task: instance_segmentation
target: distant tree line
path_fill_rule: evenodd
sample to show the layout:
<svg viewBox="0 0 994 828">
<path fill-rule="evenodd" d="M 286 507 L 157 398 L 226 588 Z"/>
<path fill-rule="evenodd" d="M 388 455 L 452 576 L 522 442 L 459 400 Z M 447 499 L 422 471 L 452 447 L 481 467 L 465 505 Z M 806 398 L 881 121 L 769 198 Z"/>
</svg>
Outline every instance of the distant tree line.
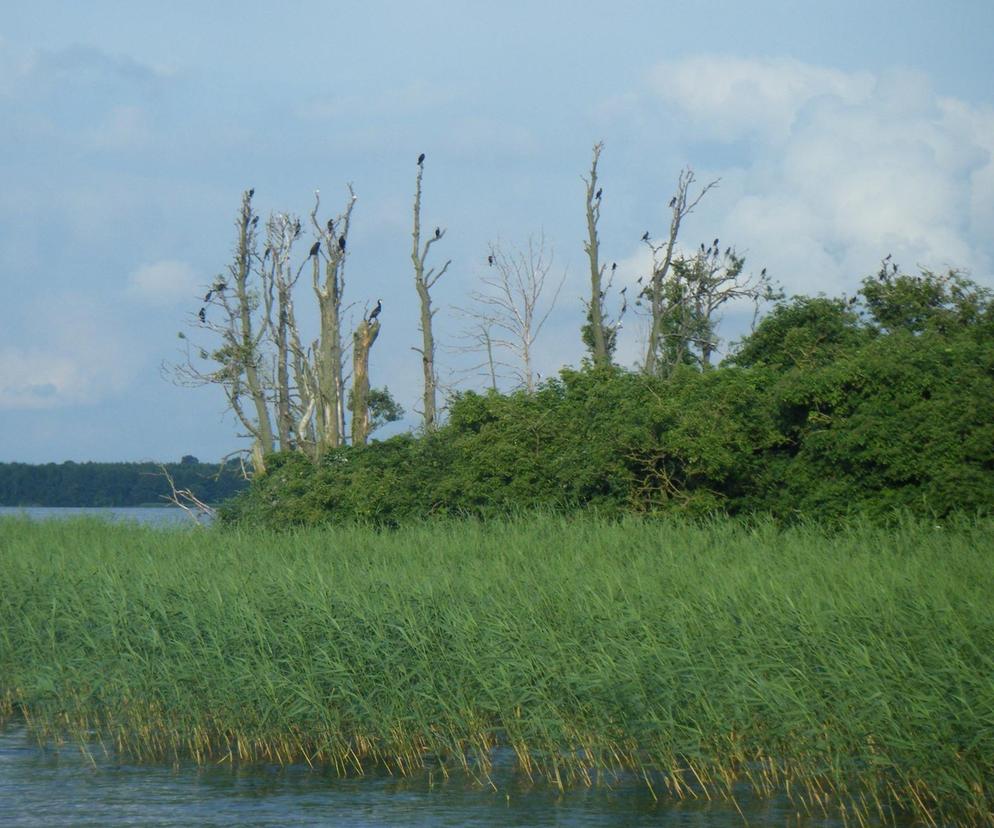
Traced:
<svg viewBox="0 0 994 828">
<path fill-rule="evenodd" d="M 243 490 L 247 485 L 238 462 L 234 461 L 221 466 L 199 462 L 195 456 L 187 455 L 178 463 L 157 464 L 153 462 L 129 463 L 68 462 L 35 465 L 22 463 L 0 463 L 0 506 L 117 507 L 166 504 L 171 490 L 162 470 L 163 465 L 173 478 L 177 488 L 189 488 L 199 499 L 215 505 Z"/>
<path fill-rule="evenodd" d="M 361 521 L 385 526 L 442 515 L 489 517 L 537 507 L 565 512 L 594 509 L 609 514 L 771 514 L 786 521 L 801 518 L 836 520 L 859 514 L 883 519 L 908 512 L 939 519 L 958 513 L 990 513 L 994 508 L 994 306 L 990 292 L 958 273 L 905 275 L 887 259 L 852 298 L 798 296 L 780 300 L 718 367 L 703 359 L 685 359 L 664 372 L 630 371 L 591 359 L 530 390 L 458 393 L 450 403 L 448 421 L 433 431 L 329 451 L 317 465 L 292 452 L 274 455 L 250 489 L 222 508 L 222 520 L 282 526 Z"/>
</svg>

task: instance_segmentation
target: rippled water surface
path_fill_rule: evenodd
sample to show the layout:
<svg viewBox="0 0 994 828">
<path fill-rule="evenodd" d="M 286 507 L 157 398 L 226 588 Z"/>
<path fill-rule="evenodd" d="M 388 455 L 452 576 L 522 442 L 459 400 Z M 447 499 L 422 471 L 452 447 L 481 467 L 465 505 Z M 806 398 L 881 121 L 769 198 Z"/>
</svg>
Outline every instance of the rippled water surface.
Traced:
<svg viewBox="0 0 994 828">
<path fill-rule="evenodd" d="M 506 779 L 496 778 L 498 791 L 464 778 L 441 783 L 425 778 L 407 780 L 381 775 L 342 779 L 330 772 L 301 767 L 267 767 L 137 765 L 120 762 L 94 748 L 87 757 L 78 747 L 38 747 L 19 724 L 0 729 L 0 824 L 6 828 L 62 825 L 69 826 L 590 826 L 739 826 L 745 824 L 733 805 L 727 803 L 655 802 L 642 784 L 572 790 L 562 795 L 544 786 L 521 786 L 509 772 Z M 798 821 L 786 802 L 741 802 L 749 825 L 837 826 L 841 821 L 823 819 Z"/>
</svg>

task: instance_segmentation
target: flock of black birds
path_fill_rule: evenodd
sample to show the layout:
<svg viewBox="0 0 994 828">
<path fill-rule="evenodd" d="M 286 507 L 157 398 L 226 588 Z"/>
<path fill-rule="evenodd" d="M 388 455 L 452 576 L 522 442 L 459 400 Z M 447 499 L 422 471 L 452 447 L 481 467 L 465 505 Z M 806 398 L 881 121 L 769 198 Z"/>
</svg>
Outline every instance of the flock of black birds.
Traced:
<svg viewBox="0 0 994 828">
<path fill-rule="evenodd" d="M 198 315 L 201 323 L 206 323 L 206 303 L 210 302 L 213 295 L 226 289 L 226 283 L 218 282 L 204 297 L 205 306 L 200 308 Z M 719 256 L 719 239 L 715 237 L 711 247 L 706 248 L 703 241 L 700 246 L 701 254 Z M 382 312 L 382 303 L 379 298 L 375 307 L 366 318 L 366 322 L 373 322 Z M 311 247 L 308 256 L 312 257 L 320 255 L 321 241 L 317 240 Z M 346 252 L 346 238 L 344 234 L 338 237 L 338 247 L 341 253 Z M 329 219 L 326 226 L 329 236 L 334 237 L 335 230 L 334 219 Z M 622 314 L 627 308 L 626 286 L 620 292 L 623 299 Z M 294 224 L 294 238 L 298 237 L 302 231 L 299 219 Z M 417 166 L 423 167 L 426 156 L 423 152 L 418 155 Z M 489 254 L 487 258 L 488 266 L 493 267 L 496 261 L 494 254 Z M 604 189 L 599 187 L 594 196 L 595 200 L 600 202 Z M 675 195 L 668 204 L 671 209 L 676 208 L 679 200 Z M 441 238 L 442 232 L 440 227 L 436 226 L 433 237 L 437 240 Z M 647 230 L 641 237 L 642 242 L 650 243 L 650 234 Z M 257 226 L 260 217 L 256 216 L 250 221 L 253 227 Z M 612 261 L 611 270 L 613 276 L 617 268 L 617 263 Z M 248 190 L 248 199 L 253 198 L 255 190 L 252 188 Z M 724 254 L 727 259 L 731 253 L 731 248 L 727 247 Z M 761 277 L 766 277 L 766 267 L 761 270 Z M 644 288 L 640 296 L 645 296 L 648 288 Z M 888 255 L 884 261 L 886 262 L 892 257 Z M 267 245 L 266 255 L 271 251 Z M 894 273 L 898 266 L 893 265 Z M 637 283 L 642 284 L 641 276 Z"/>
</svg>

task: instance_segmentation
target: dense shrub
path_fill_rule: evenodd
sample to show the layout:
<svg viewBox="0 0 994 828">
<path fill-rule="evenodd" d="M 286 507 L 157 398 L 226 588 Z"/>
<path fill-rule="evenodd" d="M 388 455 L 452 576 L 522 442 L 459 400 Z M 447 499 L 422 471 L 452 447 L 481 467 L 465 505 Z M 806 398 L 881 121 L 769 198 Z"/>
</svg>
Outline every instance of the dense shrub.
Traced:
<svg viewBox="0 0 994 828">
<path fill-rule="evenodd" d="M 557 511 L 725 513 L 770 513 L 785 519 L 802 516 L 831 520 L 858 513 L 882 518 L 901 510 L 939 518 L 958 511 L 987 512 L 994 504 L 994 334 L 989 294 L 954 273 L 941 277 L 926 273 L 919 277 L 879 277 L 866 281 L 856 301 L 798 297 L 775 308 L 721 367 L 703 372 L 684 367 L 663 380 L 615 368 L 566 370 L 533 393 L 462 393 L 452 401 L 448 422 L 436 432 L 419 438 L 408 434 L 362 447 L 347 447 L 328 454 L 317 467 L 298 455 L 273 457 L 267 474 L 225 509 L 224 518 L 276 526 L 363 521 L 387 526 L 435 515 L 495 516 L 538 507 Z"/>
</svg>

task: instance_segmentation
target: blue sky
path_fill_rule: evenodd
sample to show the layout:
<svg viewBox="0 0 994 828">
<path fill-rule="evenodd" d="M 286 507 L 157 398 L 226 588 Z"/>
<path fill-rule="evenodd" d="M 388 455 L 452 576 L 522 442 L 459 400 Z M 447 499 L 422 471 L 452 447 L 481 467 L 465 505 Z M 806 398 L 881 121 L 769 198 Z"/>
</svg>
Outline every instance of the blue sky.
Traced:
<svg viewBox="0 0 994 828">
<path fill-rule="evenodd" d="M 850 293 L 888 252 L 907 269 L 958 267 L 994 287 L 994 64 L 990 49 L 994 2 L 857 2 L 426 3 L 7 3 L 0 23 L 0 461 L 177 459 L 187 453 L 210 461 L 245 444 L 216 390 L 178 388 L 162 377 L 159 365 L 178 356 L 176 334 L 192 321 L 199 293 L 229 261 L 240 192 L 254 186 L 257 209 L 308 213 L 316 187 L 324 205 L 343 205 L 349 181 L 359 194 L 350 241 L 348 298 L 358 311 L 382 296 L 384 328 L 372 354 L 371 375 L 412 412 L 419 393 L 416 304 L 409 257 L 410 207 L 417 153 L 426 151 L 424 222 L 448 228 L 441 252 L 454 263 L 436 290 L 442 379 L 454 385 L 465 359 L 454 351 L 463 322 L 450 310 L 479 288 L 489 242 L 518 247 L 543 231 L 566 285 L 538 345 L 538 368 L 546 375 L 582 357 L 583 183 L 592 144 L 603 139 L 602 256 L 619 264 L 620 283 L 634 283 L 648 263 L 638 239 L 646 229 L 662 234 L 675 177 L 688 164 L 702 181 L 722 179 L 683 228 L 688 249 L 717 236 L 746 254 L 749 269 L 765 267 L 790 292 Z M 619 361 L 633 365 L 640 352 L 640 319 L 630 315 L 621 334 Z M 731 339 L 741 330 L 742 315 L 731 310 L 724 333 Z"/>
</svg>

